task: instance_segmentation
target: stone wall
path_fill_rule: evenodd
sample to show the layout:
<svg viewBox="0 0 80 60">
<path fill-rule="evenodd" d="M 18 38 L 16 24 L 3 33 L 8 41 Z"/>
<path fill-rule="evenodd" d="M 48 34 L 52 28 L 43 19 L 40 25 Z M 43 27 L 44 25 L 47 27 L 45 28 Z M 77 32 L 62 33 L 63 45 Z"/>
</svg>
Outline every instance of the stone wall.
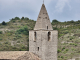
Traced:
<svg viewBox="0 0 80 60">
<path fill-rule="evenodd" d="M 32 52 L 37 55 L 43 60 L 57 60 L 57 47 L 58 35 L 58 31 L 53 30 L 47 31 L 49 30 L 32 30 L 34 31 L 29 31 L 29 51 Z M 35 31 L 36 33 L 36 38 L 35 35 Z M 50 32 L 50 35 L 47 34 Z M 49 39 L 50 36 L 50 41 Z M 35 39 L 36 39 L 36 40 L 35 41 Z"/>
</svg>

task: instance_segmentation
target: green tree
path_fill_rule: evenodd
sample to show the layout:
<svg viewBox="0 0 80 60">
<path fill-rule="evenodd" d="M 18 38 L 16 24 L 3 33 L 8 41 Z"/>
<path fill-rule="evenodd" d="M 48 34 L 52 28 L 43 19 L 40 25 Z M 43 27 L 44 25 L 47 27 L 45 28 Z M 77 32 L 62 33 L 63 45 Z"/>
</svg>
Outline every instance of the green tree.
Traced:
<svg viewBox="0 0 80 60">
<path fill-rule="evenodd" d="M 29 18 L 27 17 L 25 17 L 24 20 L 29 20 Z"/>
<path fill-rule="evenodd" d="M 18 17 L 13 18 L 16 20 L 20 20 L 20 18 Z"/>
<path fill-rule="evenodd" d="M 2 34 L 2 31 L 0 31 L 0 34 Z"/>
<path fill-rule="evenodd" d="M 2 25 L 6 25 L 6 22 L 4 21 L 3 20 Z"/>
<path fill-rule="evenodd" d="M 30 34 L 29 33 L 29 31 L 27 27 L 28 26 L 25 26 L 20 29 L 16 31 L 16 33 L 21 34 L 22 33 L 26 35 Z"/>
<path fill-rule="evenodd" d="M 51 23 L 58 23 L 59 21 L 55 19 L 51 21 L 53 22 Z"/>
<path fill-rule="evenodd" d="M 21 20 L 24 20 L 24 17 L 22 17 Z"/>
</svg>

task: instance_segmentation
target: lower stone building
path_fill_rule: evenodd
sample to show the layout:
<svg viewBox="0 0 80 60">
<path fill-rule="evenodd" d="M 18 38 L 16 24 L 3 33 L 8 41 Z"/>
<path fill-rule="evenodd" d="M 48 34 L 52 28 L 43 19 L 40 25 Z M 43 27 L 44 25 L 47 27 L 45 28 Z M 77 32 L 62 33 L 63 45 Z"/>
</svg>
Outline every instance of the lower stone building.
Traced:
<svg viewBox="0 0 80 60">
<path fill-rule="evenodd" d="M 41 60 L 39 57 L 28 51 L 0 51 L 0 60 Z"/>
</svg>

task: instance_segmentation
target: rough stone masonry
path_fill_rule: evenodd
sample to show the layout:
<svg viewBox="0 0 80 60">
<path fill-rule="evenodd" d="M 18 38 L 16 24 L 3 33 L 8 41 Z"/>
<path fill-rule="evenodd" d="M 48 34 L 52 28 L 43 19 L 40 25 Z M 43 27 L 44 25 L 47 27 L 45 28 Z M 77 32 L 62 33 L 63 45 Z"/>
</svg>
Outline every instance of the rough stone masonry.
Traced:
<svg viewBox="0 0 80 60">
<path fill-rule="evenodd" d="M 29 51 L 37 55 L 39 56 L 37 57 L 39 57 L 43 60 L 57 60 L 57 49 L 58 35 L 58 31 L 52 29 L 52 25 L 51 25 L 49 17 L 46 9 L 44 3 L 43 3 L 39 14 L 38 17 L 38 18 L 35 25 L 34 30 L 30 30 L 29 33 Z"/>
</svg>

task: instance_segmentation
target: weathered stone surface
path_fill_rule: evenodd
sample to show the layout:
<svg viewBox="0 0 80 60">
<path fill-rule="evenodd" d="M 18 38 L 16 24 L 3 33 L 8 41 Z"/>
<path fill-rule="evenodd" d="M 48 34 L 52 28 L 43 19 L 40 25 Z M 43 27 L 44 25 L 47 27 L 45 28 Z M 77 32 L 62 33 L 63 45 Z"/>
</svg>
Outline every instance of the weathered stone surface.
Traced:
<svg viewBox="0 0 80 60">
<path fill-rule="evenodd" d="M 43 59 L 41 60 L 57 60 L 57 46 L 58 36 L 58 32 L 54 30 L 52 31 L 47 31 L 41 30 L 43 31 L 40 30 L 38 31 L 36 31 L 36 35 L 37 35 L 36 38 L 36 40 L 34 40 L 34 33 L 35 31 L 29 31 L 29 35 L 30 33 L 29 38 L 29 51 L 34 53 L 40 57 L 41 58 Z M 49 37 L 52 39 L 48 40 L 48 32 L 51 32 L 51 36 Z M 39 50 L 38 48 L 39 46 Z"/>
<path fill-rule="evenodd" d="M 52 27 L 52 25 L 51 25 L 49 17 L 46 9 L 44 3 L 42 6 L 39 14 L 35 25 L 34 30 L 53 30 Z"/>
<path fill-rule="evenodd" d="M 29 51 L 37 55 L 43 60 L 57 60 L 57 47 L 58 35 L 58 31 L 52 29 L 52 26 L 50 22 L 49 17 L 44 4 L 43 4 L 40 11 L 38 18 L 35 25 L 34 30 L 30 31 L 29 32 Z"/>
</svg>

